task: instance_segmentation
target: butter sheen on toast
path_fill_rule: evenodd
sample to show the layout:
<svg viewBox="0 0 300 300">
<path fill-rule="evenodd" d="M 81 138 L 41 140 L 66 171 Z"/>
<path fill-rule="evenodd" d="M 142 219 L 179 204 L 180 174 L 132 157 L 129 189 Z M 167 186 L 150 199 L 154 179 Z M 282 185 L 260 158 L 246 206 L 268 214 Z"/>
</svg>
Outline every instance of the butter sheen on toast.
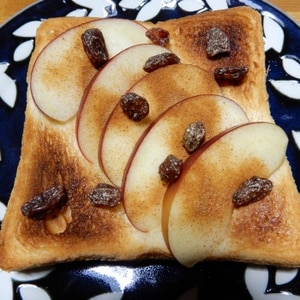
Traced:
<svg viewBox="0 0 300 300">
<path fill-rule="evenodd" d="M 132 260 L 150 258 L 159 258 L 174 259 L 160 227 L 147 231 L 139 231 L 128 219 L 122 203 L 114 208 L 92 206 L 86 195 L 100 182 L 109 182 L 97 164 L 92 164 L 83 156 L 76 141 L 75 132 L 76 118 L 72 118 L 62 124 L 48 117 L 40 111 L 34 102 L 30 90 L 30 78 L 34 62 L 46 44 L 71 27 L 89 21 L 89 18 L 58 18 L 45 21 L 38 30 L 35 50 L 31 59 L 27 77 L 29 85 L 27 100 L 26 116 L 22 144 L 22 153 L 13 190 L 9 202 L 6 215 L 2 225 L 0 237 L 0 268 L 7 270 L 21 270 L 66 261 L 91 259 L 112 260 Z M 197 65 L 212 74 L 215 68 L 227 65 L 243 65 L 249 68 L 246 78 L 241 84 L 236 85 L 230 84 L 220 85 L 220 94 L 237 102 L 245 112 L 250 122 L 273 122 L 270 112 L 265 84 L 265 73 L 263 41 L 260 15 L 249 8 L 242 7 L 221 11 L 216 11 L 159 23 L 154 25 L 150 23 L 142 24 L 148 28 L 159 27 L 166 29 L 170 34 L 170 42 L 166 47 L 180 57 L 181 63 Z M 270 177 L 274 186 L 272 192 L 264 199 L 240 208 L 230 210 L 223 238 L 225 242 L 217 251 L 212 250 L 204 259 L 231 260 L 291 267 L 300 266 L 300 206 L 299 197 L 288 162 L 286 159 Z M 62 233 L 53 234 L 48 231 L 43 220 L 32 220 L 21 215 L 21 207 L 23 203 L 52 186 L 63 185 L 68 193 L 68 206 L 71 212 L 71 220 Z M 231 54 L 218 59 L 208 59 L 206 52 L 206 31 L 212 27 L 222 28 L 228 34 L 231 41 Z M 85 88 L 87 82 L 82 82 Z"/>
</svg>

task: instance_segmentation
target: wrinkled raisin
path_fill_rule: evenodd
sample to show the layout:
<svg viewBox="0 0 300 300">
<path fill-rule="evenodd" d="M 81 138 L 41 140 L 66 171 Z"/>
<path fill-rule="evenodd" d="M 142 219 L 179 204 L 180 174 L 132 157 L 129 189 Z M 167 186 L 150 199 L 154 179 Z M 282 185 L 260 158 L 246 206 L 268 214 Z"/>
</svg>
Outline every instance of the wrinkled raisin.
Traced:
<svg viewBox="0 0 300 300">
<path fill-rule="evenodd" d="M 262 199 L 270 193 L 273 187 L 272 183 L 269 179 L 263 178 L 257 176 L 253 176 L 253 177 L 247 180 L 241 184 L 235 192 L 232 199 L 236 206 L 241 206 L 246 205 L 253 202 L 258 201 Z"/>
<path fill-rule="evenodd" d="M 181 160 L 177 158 L 171 154 L 166 157 L 166 159 L 160 164 L 159 169 L 159 173 L 161 180 L 167 183 L 172 183 L 176 181 L 179 177 L 181 173 L 183 164 L 182 160 Z"/>
<path fill-rule="evenodd" d="M 98 206 L 104 206 L 113 207 L 119 204 L 121 200 L 121 193 L 119 188 L 105 183 L 99 183 L 88 195 L 88 197 L 93 205 Z"/>
<path fill-rule="evenodd" d="M 27 217 L 35 219 L 42 219 L 56 210 L 61 208 L 62 206 L 66 204 L 67 200 L 68 200 L 66 192 L 62 186 L 52 187 L 45 191 L 41 194 L 35 196 L 31 199 L 22 205 L 21 210 L 22 214 Z"/>
<path fill-rule="evenodd" d="M 216 27 L 212 27 L 207 33 L 207 37 L 206 35 L 207 41 L 207 55 L 210 57 L 215 57 L 216 55 L 229 53 L 230 51 L 230 42 L 228 37 L 225 32 L 224 32 L 220 29 Z"/>
<path fill-rule="evenodd" d="M 168 31 L 162 28 L 156 27 L 152 28 L 151 28 L 146 31 L 146 35 L 154 44 L 162 46 L 166 46 L 169 42 L 170 35 Z"/>
<path fill-rule="evenodd" d="M 205 132 L 205 127 L 203 123 L 199 122 L 193 122 L 186 128 L 183 136 L 182 141 L 184 148 L 188 151 L 186 152 L 191 153 L 198 149 L 204 140 L 206 131 Z"/>
<path fill-rule="evenodd" d="M 246 67 L 242 67 L 230 66 L 232 67 L 216 68 L 214 72 L 215 78 L 218 81 L 227 81 L 238 82 L 242 80 L 246 75 L 248 71 L 248 68 Z"/>
<path fill-rule="evenodd" d="M 159 68 L 174 64 L 176 64 L 180 63 L 180 58 L 174 54 L 166 52 L 161 54 L 155 55 L 149 58 L 146 62 L 143 68 L 145 72 L 147 72 L 149 73 L 154 71 Z"/>
<path fill-rule="evenodd" d="M 122 109 L 127 116 L 134 121 L 140 121 L 146 117 L 148 115 L 149 111 L 149 105 L 146 99 L 145 98 L 134 93 L 129 92 L 121 96 L 120 105 Z"/>
<path fill-rule="evenodd" d="M 102 33 L 99 29 L 95 28 L 90 28 L 92 29 L 87 29 L 82 35 L 81 37 L 84 49 L 89 59 L 95 68 L 98 69 L 102 67 L 107 62 L 109 58 L 104 38 Z"/>
</svg>

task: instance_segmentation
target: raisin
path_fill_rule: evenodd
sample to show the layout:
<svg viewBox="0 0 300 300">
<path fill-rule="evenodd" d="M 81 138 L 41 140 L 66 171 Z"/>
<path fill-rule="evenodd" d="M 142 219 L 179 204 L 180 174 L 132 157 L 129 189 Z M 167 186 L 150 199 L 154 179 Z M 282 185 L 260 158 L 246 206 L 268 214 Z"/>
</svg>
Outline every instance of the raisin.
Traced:
<svg viewBox="0 0 300 300">
<path fill-rule="evenodd" d="M 230 53 L 230 42 L 228 37 L 225 32 L 220 29 L 216 27 L 212 27 L 207 33 L 206 40 L 207 38 L 207 55 L 210 57 L 214 57 L 217 55 Z"/>
<path fill-rule="evenodd" d="M 204 124 L 200 122 L 193 122 L 186 128 L 183 136 L 182 141 L 184 148 L 188 151 L 186 152 L 191 153 L 198 149 L 204 140 L 206 131 L 205 128 Z"/>
<path fill-rule="evenodd" d="M 113 207 L 119 204 L 121 200 L 121 193 L 119 188 L 105 183 L 99 183 L 88 195 L 88 197 L 93 205 L 98 206 L 104 206 Z"/>
<path fill-rule="evenodd" d="M 253 177 L 247 180 L 240 185 L 233 195 L 233 202 L 234 202 L 236 206 L 241 206 L 246 205 L 253 202 L 258 201 L 262 199 L 270 193 L 273 187 L 272 183 L 269 179 L 263 178 L 257 176 L 253 176 Z"/>
<path fill-rule="evenodd" d="M 27 217 L 35 219 L 42 219 L 56 210 L 61 208 L 64 204 L 65 205 L 68 199 L 65 189 L 61 186 L 56 187 L 52 187 L 40 194 L 35 196 L 31 199 L 22 205 L 21 210 L 22 214 Z"/>
<path fill-rule="evenodd" d="M 154 71 L 159 68 L 174 64 L 176 64 L 180 63 L 180 59 L 176 54 L 166 52 L 161 54 L 155 55 L 149 58 L 146 62 L 143 68 L 145 72 L 147 72 L 149 73 Z"/>
<path fill-rule="evenodd" d="M 146 37 L 148 37 L 154 44 L 162 46 L 166 46 L 169 42 L 170 35 L 168 31 L 162 28 L 156 27 L 155 28 L 151 28 L 146 31 Z"/>
<path fill-rule="evenodd" d="M 242 67 L 234 66 L 230 66 L 232 67 L 217 68 L 215 69 L 214 74 L 216 80 L 219 81 L 227 81 L 238 82 L 242 80 L 246 75 L 248 71 L 248 68 L 243 66 Z"/>
<path fill-rule="evenodd" d="M 98 69 L 102 67 L 107 62 L 109 58 L 105 43 L 105 41 L 102 33 L 99 29 L 95 28 L 90 28 L 92 29 L 87 29 L 82 35 L 81 37 L 84 49 L 89 59 L 95 68 Z"/>
<path fill-rule="evenodd" d="M 134 93 L 129 92 L 121 96 L 120 105 L 122 109 L 127 116 L 134 121 L 140 121 L 146 117 L 148 115 L 149 111 L 149 106 L 148 102 L 145 98 Z"/>
<path fill-rule="evenodd" d="M 176 181 L 179 177 L 181 173 L 183 164 L 182 160 L 181 160 L 177 158 L 171 154 L 166 157 L 166 159 L 160 164 L 159 169 L 159 173 L 161 180 L 167 183 L 172 183 Z"/>
</svg>

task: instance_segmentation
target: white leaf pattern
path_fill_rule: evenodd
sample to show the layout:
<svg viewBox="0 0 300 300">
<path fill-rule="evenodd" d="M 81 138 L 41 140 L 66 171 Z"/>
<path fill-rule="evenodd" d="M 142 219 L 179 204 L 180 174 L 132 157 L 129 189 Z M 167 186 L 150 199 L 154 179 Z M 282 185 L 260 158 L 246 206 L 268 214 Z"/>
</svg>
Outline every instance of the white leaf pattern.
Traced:
<svg viewBox="0 0 300 300">
<path fill-rule="evenodd" d="M 281 57 L 283 66 L 283 70 L 284 69 L 286 73 L 295 78 L 300 79 L 300 59 L 289 55 L 285 55 Z"/>
<path fill-rule="evenodd" d="M 295 80 L 269 80 L 269 81 L 274 88 L 282 94 L 292 99 L 299 100 L 300 100 L 300 82 Z"/>
<path fill-rule="evenodd" d="M 248 289 L 251 295 L 251 296 L 255 298 L 255 294 L 257 295 L 264 294 L 266 286 L 267 286 L 268 282 L 268 269 L 264 267 L 250 266 L 249 265 L 246 269 L 245 274 L 245 281 Z"/>
<path fill-rule="evenodd" d="M 275 280 L 278 285 L 287 283 L 293 280 L 298 273 L 298 269 L 281 269 L 276 272 Z"/>
<path fill-rule="evenodd" d="M 9 64 L 7 63 L 0 63 L 0 73 L 5 73 L 8 68 Z"/>
<path fill-rule="evenodd" d="M 247 266 L 245 273 L 245 282 L 248 290 L 254 300 L 280 300 L 286 299 L 287 295 L 289 300 L 299 300 L 300 297 L 289 294 L 288 295 L 284 293 L 280 294 L 275 294 L 273 293 L 269 294 L 265 294 L 269 279 L 269 272 L 266 267 L 252 266 Z M 284 283 L 287 283 L 288 280 L 292 280 L 295 274 L 292 270 L 289 274 L 285 273 L 285 279 Z M 285 270 L 279 270 L 275 273 L 281 272 L 281 274 L 276 275 L 276 280 L 277 280 L 283 283 L 283 278 L 279 278 L 284 275 Z"/>
<path fill-rule="evenodd" d="M 15 104 L 17 95 L 17 89 L 15 81 L 8 76 L 8 75 L 1 71 L 4 69 L 5 71 L 7 67 L 6 65 L 6 68 L 1 68 L 4 66 L 0 64 L 1 67 L 0 72 L 0 97 L 9 107 L 13 108 Z"/>
<path fill-rule="evenodd" d="M 92 10 L 89 14 L 90 17 L 96 17 L 105 18 L 109 16 L 113 16 L 117 14 L 115 2 L 110 0 L 83 0 L 73 0 L 73 2 L 84 7 L 90 8 Z"/>
<path fill-rule="evenodd" d="M 137 9 L 146 1 L 144 0 L 123 0 L 119 2 L 119 6 L 123 8 L 124 9 Z"/>
<path fill-rule="evenodd" d="M 240 0 L 241 3 L 243 3 L 248 6 L 252 7 L 254 9 L 258 10 L 262 10 L 262 6 L 260 5 L 259 4 L 256 0 L 255 2 L 252 0 Z"/>
<path fill-rule="evenodd" d="M 13 33 L 13 35 L 20 37 L 28 38 L 35 37 L 36 35 L 36 31 L 39 26 L 41 23 L 41 21 L 31 21 L 24 24 L 16 30 Z"/>
<path fill-rule="evenodd" d="M 51 300 L 51 299 L 47 292 L 43 289 L 35 285 L 29 284 L 22 284 L 18 286 L 18 288 L 19 292 L 22 299 L 23 300 Z"/>
<path fill-rule="evenodd" d="M 26 59 L 30 56 L 32 51 L 34 47 L 34 40 L 32 39 L 30 40 L 28 40 L 22 43 L 15 49 L 14 53 L 13 58 L 15 62 L 19 62 L 22 61 Z"/>
<path fill-rule="evenodd" d="M 77 9 L 75 10 L 74 10 L 68 13 L 66 16 L 71 17 L 83 17 L 87 16 L 88 13 L 86 9 Z"/>
<path fill-rule="evenodd" d="M 298 149 L 300 150 L 300 131 L 292 130 L 292 135 Z"/>
<path fill-rule="evenodd" d="M 11 278 L 16 281 L 25 282 L 36 280 L 41 278 L 45 277 L 52 272 L 54 268 L 43 268 L 45 269 L 41 269 L 38 271 L 31 271 L 15 272 L 11 272 Z"/>
<path fill-rule="evenodd" d="M 178 4 L 180 8 L 187 12 L 195 12 L 201 10 L 205 7 L 205 5 L 202 1 L 188 0 L 182 0 L 184 1 L 180 1 Z"/>
<path fill-rule="evenodd" d="M 0 202 L 0 221 L 1 223 L 3 219 L 6 211 L 6 205 L 4 203 Z"/>
<path fill-rule="evenodd" d="M 116 11 L 115 6 L 111 5 L 112 6 L 99 7 L 92 10 L 89 14 L 90 17 L 96 17 L 105 18 L 115 16 L 117 14 Z"/>
<path fill-rule="evenodd" d="M 161 0 L 151 0 L 142 7 L 139 12 L 136 18 L 137 20 L 142 21 L 147 21 L 151 19 L 156 17 L 159 13 L 161 9 Z"/>
<path fill-rule="evenodd" d="M 209 5 L 212 10 L 217 10 L 224 9 L 228 8 L 228 5 L 227 0 L 217 0 L 219 1 L 213 0 L 206 0 L 207 4 Z"/>
<path fill-rule="evenodd" d="M 13 287 L 12 282 L 10 276 L 8 272 L 2 271 L 0 268 L 0 299 L 3 300 L 12 300 L 13 298 Z"/>
<path fill-rule="evenodd" d="M 177 5 L 178 0 L 162 0 L 161 3 L 161 8 L 164 9 L 174 9 L 178 6 Z M 197 1 L 199 0 L 195 0 L 193 1 Z"/>
<path fill-rule="evenodd" d="M 276 21 L 270 16 L 268 15 L 264 15 L 263 20 L 263 26 L 265 38 L 265 51 L 267 51 L 270 49 L 274 49 L 276 52 L 280 53 L 282 50 L 284 43 L 284 33 L 283 29 L 280 24 Z"/>
</svg>

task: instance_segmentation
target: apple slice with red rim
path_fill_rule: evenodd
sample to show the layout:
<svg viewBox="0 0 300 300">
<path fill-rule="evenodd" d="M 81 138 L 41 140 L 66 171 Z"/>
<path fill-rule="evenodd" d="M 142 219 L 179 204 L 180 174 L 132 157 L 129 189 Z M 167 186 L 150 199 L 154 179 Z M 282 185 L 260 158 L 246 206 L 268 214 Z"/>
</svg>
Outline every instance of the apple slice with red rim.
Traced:
<svg viewBox="0 0 300 300">
<path fill-rule="evenodd" d="M 189 155 L 182 143 L 182 139 L 186 128 L 193 122 L 200 122 L 204 124 L 205 128 L 205 140 L 209 140 L 214 136 L 232 127 L 248 122 L 247 116 L 242 108 L 235 102 L 222 96 L 214 95 L 201 95 L 182 100 L 169 108 L 160 115 L 147 129 L 137 144 L 129 160 L 125 171 L 122 188 L 123 200 L 126 213 L 132 224 L 138 229 L 142 231 L 148 231 L 161 226 L 162 203 L 167 186 L 160 178 L 159 171 L 159 166 L 170 153 L 180 159 L 185 160 Z"/>
<path fill-rule="evenodd" d="M 76 126 L 76 136 L 79 147 L 84 156 L 91 162 L 97 164 L 99 163 L 98 156 L 99 141 L 102 130 L 112 110 L 119 101 L 122 94 L 126 92 L 134 83 L 147 74 L 143 69 L 146 60 L 150 57 L 170 51 L 163 47 L 151 44 L 142 44 L 130 47 L 121 52 L 112 59 L 95 77 L 87 89 L 83 98 L 77 115 Z"/>
<path fill-rule="evenodd" d="M 73 117 L 77 112 L 84 90 L 97 71 L 88 58 L 84 50 L 82 43 L 81 36 L 87 29 L 94 28 L 100 29 L 104 37 L 106 47 L 110 58 L 114 56 L 121 51 L 135 44 L 150 43 L 152 42 L 145 36 L 146 28 L 140 24 L 134 21 L 122 19 L 102 19 L 88 22 L 75 26 L 61 34 L 48 44 L 41 52 L 38 56 L 33 66 L 30 82 L 32 96 L 39 109 L 52 119 L 62 122 L 66 121 Z"/>
<path fill-rule="evenodd" d="M 234 193 L 242 183 L 254 176 L 267 178 L 279 168 L 284 159 L 288 140 L 283 130 L 275 124 L 262 122 L 248 123 L 234 128 L 222 133 L 212 139 L 190 157 L 184 165 L 180 178 L 173 184 L 168 187 L 164 198 L 162 220 L 162 229 L 166 242 L 176 259 L 184 265 L 191 266 L 202 260 L 226 255 L 226 233 L 232 217 L 233 210 L 236 209 L 232 199 Z"/>
<path fill-rule="evenodd" d="M 145 98 L 149 104 L 149 112 L 148 116 L 139 122 L 135 122 L 126 115 L 118 103 L 113 110 L 103 130 L 99 145 L 99 159 L 101 168 L 111 181 L 119 186 L 121 185 L 123 174 L 129 158 L 138 140 L 146 129 L 164 110 L 185 98 L 201 94 L 220 94 L 220 88 L 214 79 L 213 75 L 202 69 L 193 65 L 180 63 L 178 64 L 166 66 L 146 75 L 132 87 L 129 91 Z"/>
</svg>

